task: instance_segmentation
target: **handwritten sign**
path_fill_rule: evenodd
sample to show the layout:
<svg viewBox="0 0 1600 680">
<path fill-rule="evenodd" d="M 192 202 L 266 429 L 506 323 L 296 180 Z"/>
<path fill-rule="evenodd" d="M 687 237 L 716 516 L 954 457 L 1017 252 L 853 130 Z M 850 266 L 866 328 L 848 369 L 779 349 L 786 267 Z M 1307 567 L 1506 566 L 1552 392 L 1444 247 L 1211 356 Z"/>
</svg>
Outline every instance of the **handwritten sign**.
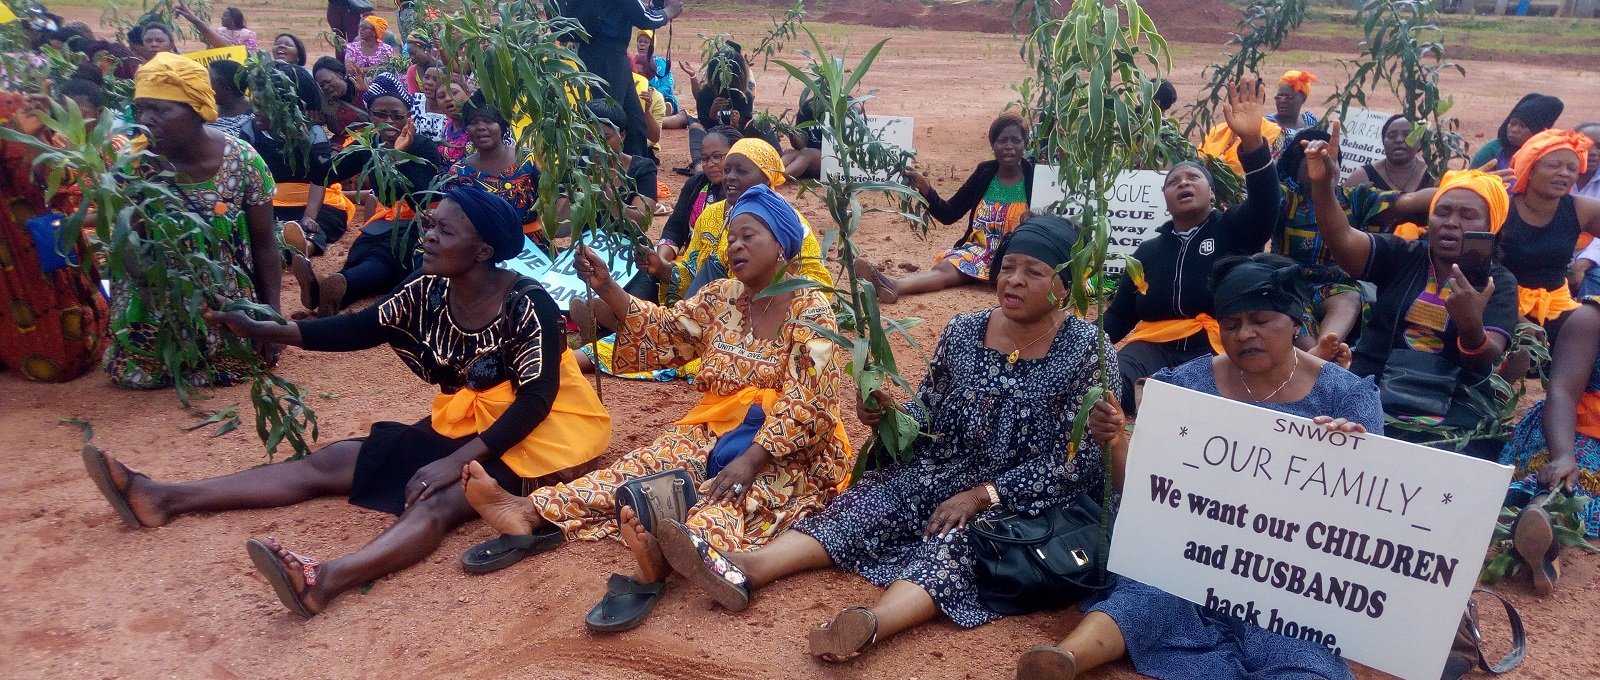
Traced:
<svg viewBox="0 0 1600 680">
<path fill-rule="evenodd" d="M 1139 245 L 1155 235 L 1156 229 L 1170 219 L 1162 192 L 1166 172 L 1141 170 L 1125 172 L 1119 178 L 1109 197 L 1111 235 L 1108 252 L 1112 254 L 1132 255 Z M 1036 210 L 1047 210 L 1057 203 L 1066 202 L 1067 215 L 1075 220 L 1082 210 L 1081 202 L 1070 200 L 1057 182 L 1057 171 L 1053 166 L 1036 165 L 1030 207 Z M 1122 273 L 1123 265 L 1120 260 L 1107 260 L 1104 269 L 1107 274 L 1116 275 Z"/>
<path fill-rule="evenodd" d="M 224 60 L 245 63 L 248 53 L 245 47 L 236 45 L 226 47 L 210 49 L 182 54 L 186 57 L 196 61 L 203 66 L 208 65 L 212 62 Z"/>
<path fill-rule="evenodd" d="M 913 134 L 914 130 L 914 119 L 910 117 L 867 115 L 866 119 L 868 128 L 882 141 L 907 152 L 914 152 Z M 821 175 L 825 180 L 837 176 L 841 170 L 841 164 L 831 139 L 824 137 L 821 153 L 822 157 Z M 863 173 L 858 174 L 853 170 L 851 179 L 866 181 L 889 181 L 888 177 Z"/>
<path fill-rule="evenodd" d="M 1342 134 L 1340 147 L 1341 159 L 1340 176 L 1341 182 L 1357 169 L 1384 157 L 1382 137 L 1382 126 L 1392 114 L 1354 107 L 1350 107 L 1341 121 Z"/>
<path fill-rule="evenodd" d="M 541 283 L 561 309 L 566 310 L 571 299 L 586 294 L 586 285 L 574 268 L 575 248 L 569 248 L 560 252 L 553 260 L 530 239 L 526 239 L 523 251 L 515 258 L 502 263 L 504 267 L 533 278 Z M 625 286 L 638 272 L 631 246 L 600 237 L 586 237 L 585 242 L 606 260 L 613 279 Z"/>
<path fill-rule="evenodd" d="M 1506 466 L 1373 435 L 1331 433 L 1305 419 L 1153 381 L 1144 390 L 1138 426 L 1130 446 L 1125 489 L 1109 558 L 1110 570 L 1271 631 L 1325 645 L 1333 653 L 1406 678 L 1438 678 L 1478 573 L 1512 471 Z"/>
</svg>

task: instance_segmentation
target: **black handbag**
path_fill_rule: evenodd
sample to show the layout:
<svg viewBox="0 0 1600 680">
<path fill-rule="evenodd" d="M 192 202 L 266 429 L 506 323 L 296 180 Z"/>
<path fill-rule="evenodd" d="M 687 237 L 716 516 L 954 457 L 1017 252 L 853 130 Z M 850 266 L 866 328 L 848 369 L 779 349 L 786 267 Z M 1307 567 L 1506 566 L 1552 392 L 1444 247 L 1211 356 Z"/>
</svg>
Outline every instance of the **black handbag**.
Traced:
<svg viewBox="0 0 1600 680">
<path fill-rule="evenodd" d="M 1103 510 L 1089 495 L 1080 493 L 1070 504 L 1052 507 L 1037 516 L 1014 514 L 978 519 L 968 524 L 967 532 L 974 555 L 973 571 L 978 601 L 988 609 L 1001 615 L 1019 615 L 1067 606 L 1103 589 L 1106 585 L 1096 574 L 1103 553 L 1109 548 L 1108 542 L 1102 540 L 1100 522 Z"/>
<path fill-rule="evenodd" d="M 632 479 L 620 485 L 615 492 L 615 502 L 618 510 L 624 507 L 633 507 L 642 526 L 648 531 L 655 535 L 657 525 L 667 518 L 680 522 L 686 521 L 688 512 L 698 501 L 697 490 L 689 471 L 678 468 L 659 473 Z"/>
<path fill-rule="evenodd" d="M 1380 384 L 1380 399 L 1385 412 L 1394 415 L 1421 416 L 1445 416 L 1450 410 L 1459 380 L 1460 367 L 1442 355 L 1409 349 L 1397 349 L 1390 352 Z"/>
</svg>

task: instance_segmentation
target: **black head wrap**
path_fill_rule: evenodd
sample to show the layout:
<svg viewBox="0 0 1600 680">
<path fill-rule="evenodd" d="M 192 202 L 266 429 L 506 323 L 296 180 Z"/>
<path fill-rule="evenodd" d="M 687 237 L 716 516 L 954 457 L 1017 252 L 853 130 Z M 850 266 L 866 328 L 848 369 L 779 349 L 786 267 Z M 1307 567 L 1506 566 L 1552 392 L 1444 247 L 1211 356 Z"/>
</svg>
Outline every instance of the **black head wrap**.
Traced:
<svg viewBox="0 0 1600 680">
<path fill-rule="evenodd" d="M 1305 314 L 1305 301 L 1299 291 L 1301 267 L 1291 261 L 1278 262 L 1278 258 L 1251 259 L 1240 262 L 1235 258 L 1229 258 L 1216 263 L 1215 270 L 1224 270 L 1221 277 L 1213 281 L 1213 289 L 1215 317 L 1219 319 L 1246 312 L 1259 311 L 1277 312 L 1290 317 L 1298 323 Z"/>
<path fill-rule="evenodd" d="M 488 104 L 482 90 L 479 90 L 472 95 L 462 107 L 462 120 L 467 123 L 479 118 L 487 119 L 499 125 L 508 136 L 512 126 L 498 108 Z"/>
<path fill-rule="evenodd" d="M 1071 260 L 1073 248 L 1079 237 L 1079 230 L 1072 222 L 1060 216 L 1047 214 L 1032 216 L 1003 238 L 993 257 L 991 266 L 992 272 L 998 272 L 1004 257 L 1013 253 L 1031 256 L 1055 268 Z M 1071 286 L 1071 268 L 1063 268 L 1057 273 L 1065 285 Z M 999 286 L 999 276 L 990 276 L 995 286 Z"/>
<path fill-rule="evenodd" d="M 494 263 L 502 262 L 517 256 L 523 249 L 525 238 L 520 217 L 515 208 L 504 198 L 471 184 L 462 184 L 447 190 L 444 195 L 445 199 L 454 201 L 463 211 L 478 233 L 480 238 L 494 250 Z"/>
<path fill-rule="evenodd" d="M 1330 141 L 1331 137 L 1328 132 L 1312 128 L 1307 128 L 1296 133 L 1281 154 L 1277 163 L 1280 180 L 1286 183 L 1297 185 L 1299 171 L 1305 160 L 1305 150 L 1301 143 L 1312 141 Z M 1339 151 L 1335 150 L 1336 158 Z"/>
<path fill-rule="evenodd" d="M 1169 178 L 1171 173 L 1186 167 L 1193 168 L 1199 171 L 1207 183 L 1208 187 L 1214 187 L 1215 183 L 1213 175 L 1203 162 L 1195 160 L 1185 160 L 1174 164 L 1168 171 Z"/>
<path fill-rule="evenodd" d="M 626 114 L 619 108 L 604 100 L 594 99 L 584 104 L 599 123 L 607 126 L 620 133 L 624 129 L 626 121 Z"/>
<path fill-rule="evenodd" d="M 1535 93 L 1530 93 L 1519 100 L 1498 130 L 1498 138 L 1508 156 L 1516 150 L 1511 149 L 1506 134 L 1506 129 L 1512 117 L 1520 119 L 1533 135 L 1553 127 L 1564 110 L 1564 103 L 1557 97 Z"/>
</svg>

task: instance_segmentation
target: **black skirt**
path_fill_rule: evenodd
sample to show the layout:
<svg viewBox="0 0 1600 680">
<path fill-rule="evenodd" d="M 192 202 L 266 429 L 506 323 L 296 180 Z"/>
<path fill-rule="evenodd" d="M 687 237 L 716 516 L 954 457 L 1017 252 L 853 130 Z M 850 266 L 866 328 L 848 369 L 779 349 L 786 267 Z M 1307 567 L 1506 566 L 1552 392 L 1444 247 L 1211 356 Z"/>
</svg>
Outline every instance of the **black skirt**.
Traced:
<svg viewBox="0 0 1600 680">
<path fill-rule="evenodd" d="M 400 515 L 405 511 L 405 487 L 417 471 L 429 464 L 449 456 L 476 437 L 448 438 L 433 430 L 429 417 L 411 425 L 388 421 L 375 423 L 367 437 L 359 439 L 361 446 L 356 463 L 349 499 L 351 504 L 370 509 Z M 497 456 L 480 462 L 484 468 L 504 489 L 514 494 L 522 494 L 522 479 Z"/>
</svg>

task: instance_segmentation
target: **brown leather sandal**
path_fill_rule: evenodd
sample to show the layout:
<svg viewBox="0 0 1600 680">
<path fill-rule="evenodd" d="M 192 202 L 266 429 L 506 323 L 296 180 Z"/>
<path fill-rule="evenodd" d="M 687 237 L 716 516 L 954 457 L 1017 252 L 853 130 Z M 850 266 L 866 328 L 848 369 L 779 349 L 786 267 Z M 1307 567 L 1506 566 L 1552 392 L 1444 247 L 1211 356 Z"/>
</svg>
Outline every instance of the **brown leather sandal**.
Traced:
<svg viewBox="0 0 1600 680">
<path fill-rule="evenodd" d="M 851 607 L 841 611 L 832 622 L 813 629 L 808 636 L 810 653 L 814 656 L 833 663 L 840 663 L 854 658 L 876 643 L 878 622 L 874 613 L 866 607 Z"/>
<path fill-rule="evenodd" d="M 1019 657 L 1016 675 L 1016 680 L 1075 680 L 1077 671 L 1075 657 L 1071 652 L 1052 645 L 1040 645 L 1027 650 Z"/>
</svg>

